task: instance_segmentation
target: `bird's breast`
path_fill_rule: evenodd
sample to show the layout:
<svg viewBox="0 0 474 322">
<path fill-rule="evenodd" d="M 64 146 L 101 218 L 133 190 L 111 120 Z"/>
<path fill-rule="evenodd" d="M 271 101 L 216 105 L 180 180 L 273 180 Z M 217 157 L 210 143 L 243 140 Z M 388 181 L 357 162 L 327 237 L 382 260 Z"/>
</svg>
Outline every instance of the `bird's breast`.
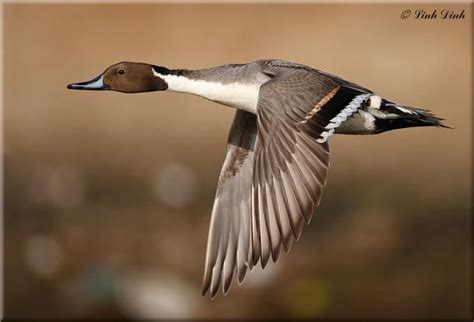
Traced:
<svg viewBox="0 0 474 322">
<path fill-rule="evenodd" d="M 197 95 L 218 103 L 250 112 L 256 114 L 258 101 L 259 91 L 261 83 L 257 82 L 228 82 L 224 83 L 216 80 L 196 79 L 188 78 L 184 76 L 170 75 L 159 75 L 164 79 L 168 86 L 168 90 L 171 91 L 186 93 Z"/>
</svg>

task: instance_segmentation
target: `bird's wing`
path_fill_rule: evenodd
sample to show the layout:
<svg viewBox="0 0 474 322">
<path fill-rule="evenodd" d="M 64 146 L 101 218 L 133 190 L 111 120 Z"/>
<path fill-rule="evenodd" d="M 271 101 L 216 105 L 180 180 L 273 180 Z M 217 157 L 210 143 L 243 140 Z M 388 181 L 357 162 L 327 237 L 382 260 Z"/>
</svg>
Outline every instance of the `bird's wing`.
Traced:
<svg viewBox="0 0 474 322">
<path fill-rule="evenodd" d="M 368 95 L 366 90 L 328 74 L 324 74 L 303 65 L 288 64 L 284 65 L 270 61 L 263 65 L 263 72 L 273 78 L 260 87 L 257 116 L 244 111 L 237 111 L 230 131 L 226 156 L 220 176 L 210 224 L 203 287 L 203 295 L 209 291 L 211 298 L 215 297 L 221 285 L 224 295 L 229 290 L 235 270 L 240 283 L 248 270 L 259 261 L 265 266 L 271 254 L 274 261 L 278 259 L 282 246 L 285 251 L 289 251 L 293 241 L 299 239 L 304 223 L 309 223 L 314 207 L 318 205 L 322 189 L 325 185 L 329 163 L 329 149 L 326 140 L 331 133 L 352 111 L 360 106 L 360 95 Z"/>
<path fill-rule="evenodd" d="M 271 256 L 274 262 L 278 259 L 281 249 L 289 251 L 293 241 L 299 239 L 304 223 L 309 223 L 314 209 L 319 203 L 322 189 L 325 185 L 329 163 L 329 148 L 326 140 L 342 122 L 364 104 L 371 94 L 368 90 L 328 74 L 323 73 L 302 65 L 291 65 L 283 66 L 278 63 L 268 62 L 263 71 L 273 78 L 260 87 L 257 111 L 257 137 L 255 146 L 252 188 L 252 261 L 254 265 L 260 260 L 263 268 Z"/>
<path fill-rule="evenodd" d="M 208 290 L 211 298 L 215 297 L 222 282 L 224 294 L 228 291 L 236 268 L 239 282 L 242 281 L 248 269 L 252 267 L 250 250 L 251 252 L 251 191 L 255 141 L 257 130 L 256 115 L 237 109 L 228 139 L 227 152 L 218 183 L 216 195 L 212 212 L 208 240 L 203 287 L 203 296 Z"/>
</svg>

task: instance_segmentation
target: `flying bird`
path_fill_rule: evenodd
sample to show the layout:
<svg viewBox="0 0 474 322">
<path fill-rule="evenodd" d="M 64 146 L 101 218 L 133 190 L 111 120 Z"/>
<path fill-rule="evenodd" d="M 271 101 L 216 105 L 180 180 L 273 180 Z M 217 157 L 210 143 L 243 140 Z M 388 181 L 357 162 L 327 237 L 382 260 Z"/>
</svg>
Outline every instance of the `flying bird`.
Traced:
<svg viewBox="0 0 474 322">
<path fill-rule="evenodd" d="M 244 64 L 232 64 L 197 70 L 174 69 L 143 63 L 123 62 L 112 65 L 97 77 L 89 81 L 69 84 L 67 88 L 78 90 L 107 90 L 129 93 L 157 91 L 169 91 L 193 94 L 236 109 L 227 144 L 227 151 L 218 182 L 210 223 L 202 293 L 214 299 L 220 288 L 225 295 L 230 288 L 234 275 L 241 284 L 249 270 L 260 262 L 263 268 L 271 258 L 276 263 L 282 251 L 288 252 L 294 241 L 298 240 L 305 224 L 310 222 L 314 209 L 320 202 L 322 190 L 326 183 L 329 164 L 329 152 L 328 139 L 334 134 L 377 134 L 396 129 L 427 126 L 448 127 L 441 123 L 442 119 L 433 115 L 430 111 L 398 104 L 388 100 L 365 88 L 331 74 L 300 64 L 279 60 L 261 60 Z"/>
</svg>

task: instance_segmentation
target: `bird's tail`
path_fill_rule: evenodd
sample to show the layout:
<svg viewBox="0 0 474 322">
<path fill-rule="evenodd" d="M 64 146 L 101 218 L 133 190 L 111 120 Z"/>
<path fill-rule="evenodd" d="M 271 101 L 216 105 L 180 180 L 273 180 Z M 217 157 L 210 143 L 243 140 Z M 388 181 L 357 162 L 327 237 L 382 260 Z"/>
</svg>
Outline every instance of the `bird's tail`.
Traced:
<svg viewBox="0 0 474 322">
<path fill-rule="evenodd" d="M 387 112 L 392 116 L 385 120 L 391 120 L 394 124 L 394 128 L 418 127 L 423 126 L 431 126 L 447 128 L 452 129 L 452 127 L 448 126 L 443 123 L 444 119 L 434 115 L 430 110 L 423 109 L 400 105 L 393 103 L 387 103 L 385 107 Z"/>
</svg>

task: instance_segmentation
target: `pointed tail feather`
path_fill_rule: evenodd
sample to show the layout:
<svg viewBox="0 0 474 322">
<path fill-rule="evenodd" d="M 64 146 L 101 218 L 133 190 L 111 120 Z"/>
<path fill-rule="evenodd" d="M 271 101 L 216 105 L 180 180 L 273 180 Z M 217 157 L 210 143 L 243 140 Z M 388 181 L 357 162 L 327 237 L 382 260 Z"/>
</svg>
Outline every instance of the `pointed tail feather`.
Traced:
<svg viewBox="0 0 474 322">
<path fill-rule="evenodd" d="M 387 104 L 387 106 L 390 110 L 390 112 L 395 114 L 399 116 L 400 121 L 403 121 L 405 127 L 430 126 L 441 127 L 445 128 L 454 129 L 452 127 L 448 126 L 443 123 L 444 119 L 436 116 L 429 110 L 399 105 L 392 103 Z"/>
</svg>

